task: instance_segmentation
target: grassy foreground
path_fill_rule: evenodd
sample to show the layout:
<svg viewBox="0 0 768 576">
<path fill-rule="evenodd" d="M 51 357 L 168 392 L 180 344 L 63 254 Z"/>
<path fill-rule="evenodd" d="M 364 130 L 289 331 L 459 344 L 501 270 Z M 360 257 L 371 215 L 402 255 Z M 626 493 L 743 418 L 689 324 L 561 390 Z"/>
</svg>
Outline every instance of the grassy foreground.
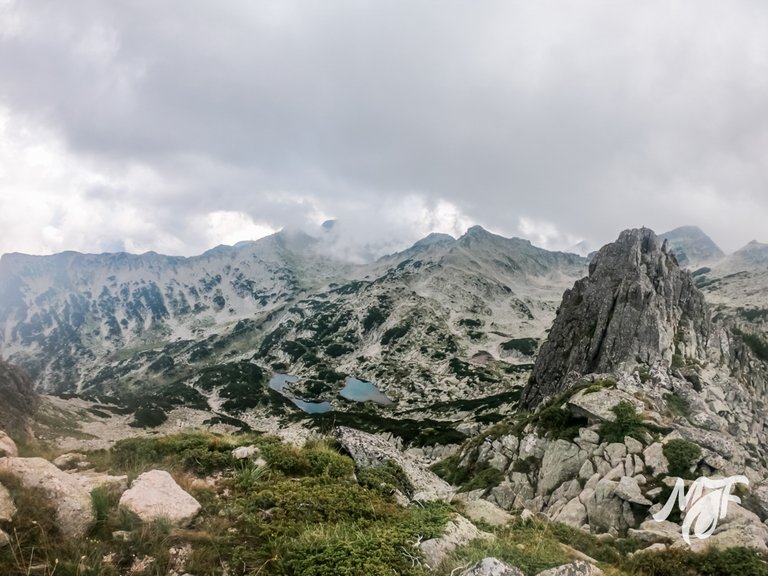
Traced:
<svg viewBox="0 0 768 576">
<path fill-rule="evenodd" d="M 0 525 L 11 537 L 11 544 L 0 549 L 0 574 L 10 576 L 116 576 L 126 574 L 157 576 L 186 572 L 199 576 L 283 575 L 288 576 L 422 576 L 429 573 L 445 576 L 486 556 L 495 556 L 521 568 L 527 576 L 571 561 L 574 548 L 596 559 L 608 576 L 768 576 L 766 556 L 743 548 L 697 555 L 684 551 L 629 555 L 641 545 L 627 540 L 604 541 L 580 531 L 538 520 L 516 521 L 495 531 L 494 541 L 475 541 L 455 551 L 444 565 L 431 572 L 424 565 L 416 542 L 440 535 L 455 510 L 439 502 L 402 507 L 395 502 L 395 490 L 407 495 L 412 489 L 402 471 L 394 464 L 362 471 L 329 440 L 313 440 L 298 449 L 272 437 L 253 434 L 222 436 L 202 431 L 162 437 L 127 439 L 117 443 L 111 450 L 89 453 L 89 460 L 97 469 L 134 478 L 141 472 L 158 468 L 170 471 L 179 484 L 202 503 L 202 512 L 189 528 L 178 529 L 163 521 L 145 524 L 117 505 L 120 496 L 105 489 L 93 490 L 92 499 L 97 521 L 86 539 L 65 541 L 56 530 L 53 511 L 40 504 L 45 501 L 37 491 L 23 488 L 11 476 L 1 475 L 0 480 L 12 493 L 18 509 L 13 522 Z M 255 444 L 266 464 L 259 465 L 232 457 L 233 447 Z"/>
</svg>

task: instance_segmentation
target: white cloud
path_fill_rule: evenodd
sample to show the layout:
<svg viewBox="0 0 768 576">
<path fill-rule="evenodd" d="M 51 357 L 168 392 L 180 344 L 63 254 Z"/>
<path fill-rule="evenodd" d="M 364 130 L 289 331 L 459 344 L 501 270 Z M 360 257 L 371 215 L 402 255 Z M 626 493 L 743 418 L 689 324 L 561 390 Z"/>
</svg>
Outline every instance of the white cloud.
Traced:
<svg viewBox="0 0 768 576">
<path fill-rule="evenodd" d="M 204 217 L 205 223 L 201 228 L 205 228 L 206 239 L 209 245 L 213 246 L 221 244 L 233 245 L 240 241 L 249 240 L 255 240 L 277 232 L 277 229 L 262 223 L 257 223 L 247 214 L 243 212 L 218 210 L 210 213 Z"/>
<path fill-rule="evenodd" d="M 1 251 L 48 252 L 67 248 L 90 251 L 123 248 L 194 254 L 241 231 L 250 236 L 266 229 L 313 227 L 331 216 L 341 220 L 352 252 L 356 245 L 392 249 L 434 230 L 458 235 L 472 222 L 506 234 L 520 233 L 549 248 L 569 248 L 571 240 L 611 241 L 622 228 L 646 225 L 661 231 L 683 224 L 698 224 L 728 250 L 765 235 L 768 195 L 768 4 L 757 1 L 684 0 L 678 3 L 585 0 L 564 6 L 562 2 L 415 3 L 401 0 L 379 3 L 333 0 L 309 5 L 289 0 L 248 3 L 113 3 L 81 0 L 0 1 L 0 106 L 5 108 L 0 145 Z M 225 224 L 211 223 L 209 214 L 233 214 Z"/>
<path fill-rule="evenodd" d="M 535 245 L 550 250 L 557 250 L 566 251 L 572 248 L 584 239 L 561 231 L 554 223 L 545 221 L 535 220 L 524 217 L 520 217 L 518 223 L 518 230 L 520 235 L 528 239 Z"/>
</svg>

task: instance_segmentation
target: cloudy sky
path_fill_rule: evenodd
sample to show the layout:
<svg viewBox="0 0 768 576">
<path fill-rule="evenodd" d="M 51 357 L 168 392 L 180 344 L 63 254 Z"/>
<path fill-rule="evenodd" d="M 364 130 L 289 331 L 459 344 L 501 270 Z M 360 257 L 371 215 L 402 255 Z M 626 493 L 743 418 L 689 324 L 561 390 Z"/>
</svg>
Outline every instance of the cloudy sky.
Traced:
<svg viewBox="0 0 768 576">
<path fill-rule="evenodd" d="M 434 230 L 458 235 L 475 222 L 501 234 L 523 236 L 544 247 L 565 248 L 584 238 L 596 245 L 612 240 L 622 228 L 647 225 L 660 232 L 684 224 L 697 223 L 729 252 L 754 239 L 768 241 L 768 2 L 756 1 L 593 1 L 311 0 L 207 1 L 0 0 L 0 252 L 50 253 L 70 249 L 92 252 L 127 250 L 192 255 L 217 244 L 257 238 L 283 227 L 313 229 L 335 217 L 352 244 L 410 242 Z"/>
</svg>

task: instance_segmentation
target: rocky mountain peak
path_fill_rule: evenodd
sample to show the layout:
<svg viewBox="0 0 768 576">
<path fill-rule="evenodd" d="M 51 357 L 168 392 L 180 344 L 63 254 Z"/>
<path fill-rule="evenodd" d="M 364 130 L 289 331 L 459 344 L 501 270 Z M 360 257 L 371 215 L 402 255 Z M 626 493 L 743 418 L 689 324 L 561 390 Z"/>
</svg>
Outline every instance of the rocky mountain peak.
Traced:
<svg viewBox="0 0 768 576">
<path fill-rule="evenodd" d="M 695 286 L 689 273 L 681 269 L 668 247 L 652 230 L 644 228 L 623 231 L 617 241 L 602 248 L 590 263 L 588 276 L 576 282 L 573 288 L 566 291 L 548 338 L 541 348 L 529 383 L 523 393 L 523 404 L 532 409 L 544 399 L 565 390 L 571 372 L 580 374 L 611 372 L 640 363 L 651 364 L 659 360 L 671 362 L 674 354 L 696 357 L 704 355 L 710 325 L 708 311 L 703 296 Z"/>
<path fill-rule="evenodd" d="M 668 242 L 668 245 L 681 265 L 693 267 L 715 262 L 725 257 L 725 255 L 718 245 L 705 233 L 698 226 L 681 226 L 659 236 Z"/>
</svg>

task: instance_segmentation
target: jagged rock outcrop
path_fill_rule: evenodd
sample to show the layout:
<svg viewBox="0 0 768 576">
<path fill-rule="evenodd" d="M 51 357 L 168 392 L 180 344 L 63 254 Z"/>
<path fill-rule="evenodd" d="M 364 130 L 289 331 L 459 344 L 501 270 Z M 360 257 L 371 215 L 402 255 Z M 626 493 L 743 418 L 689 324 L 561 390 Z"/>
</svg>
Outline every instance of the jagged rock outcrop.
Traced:
<svg viewBox="0 0 768 576">
<path fill-rule="evenodd" d="M 535 407 L 544 399 L 559 393 L 568 387 L 570 373 L 584 374 L 616 371 L 630 364 L 644 363 L 650 365 L 661 359 L 670 364 L 675 353 L 688 357 L 704 357 L 710 329 L 709 313 L 703 296 L 695 286 L 689 273 L 681 269 L 674 257 L 653 231 L 644 228 L 623 231 L 617 241 L 602 248 L 590 264 L 588 277 L 578 281 L 572 289 L 566 291 L 548 338 L 541 348 L 530 380 L 523 393 L 522 404 L 529 409 Z"/>
<path fill-rule="evenodd" d="M 0 410 L 0 428 L 17 437 L 31 437 L 29 430 L 29 419 L 34 413 L 38 404 L 38 397 L 33 388 L 33 384 L 24 371 L 0 359 Z"/>
<path fill-rule="evenodd" d="M 450 485 L 409 457 L 392 444 L 378 436 L 346 427 L 337 427 L 335 433 L 337 439 L 342 447 L 352 458 L 357 466 L 361 468 L 377 467 L 391 462 L 401 467 L 414 489 L 413 500 L 448 500 L 453 496 L 454 492 Z"/>
</svg>

